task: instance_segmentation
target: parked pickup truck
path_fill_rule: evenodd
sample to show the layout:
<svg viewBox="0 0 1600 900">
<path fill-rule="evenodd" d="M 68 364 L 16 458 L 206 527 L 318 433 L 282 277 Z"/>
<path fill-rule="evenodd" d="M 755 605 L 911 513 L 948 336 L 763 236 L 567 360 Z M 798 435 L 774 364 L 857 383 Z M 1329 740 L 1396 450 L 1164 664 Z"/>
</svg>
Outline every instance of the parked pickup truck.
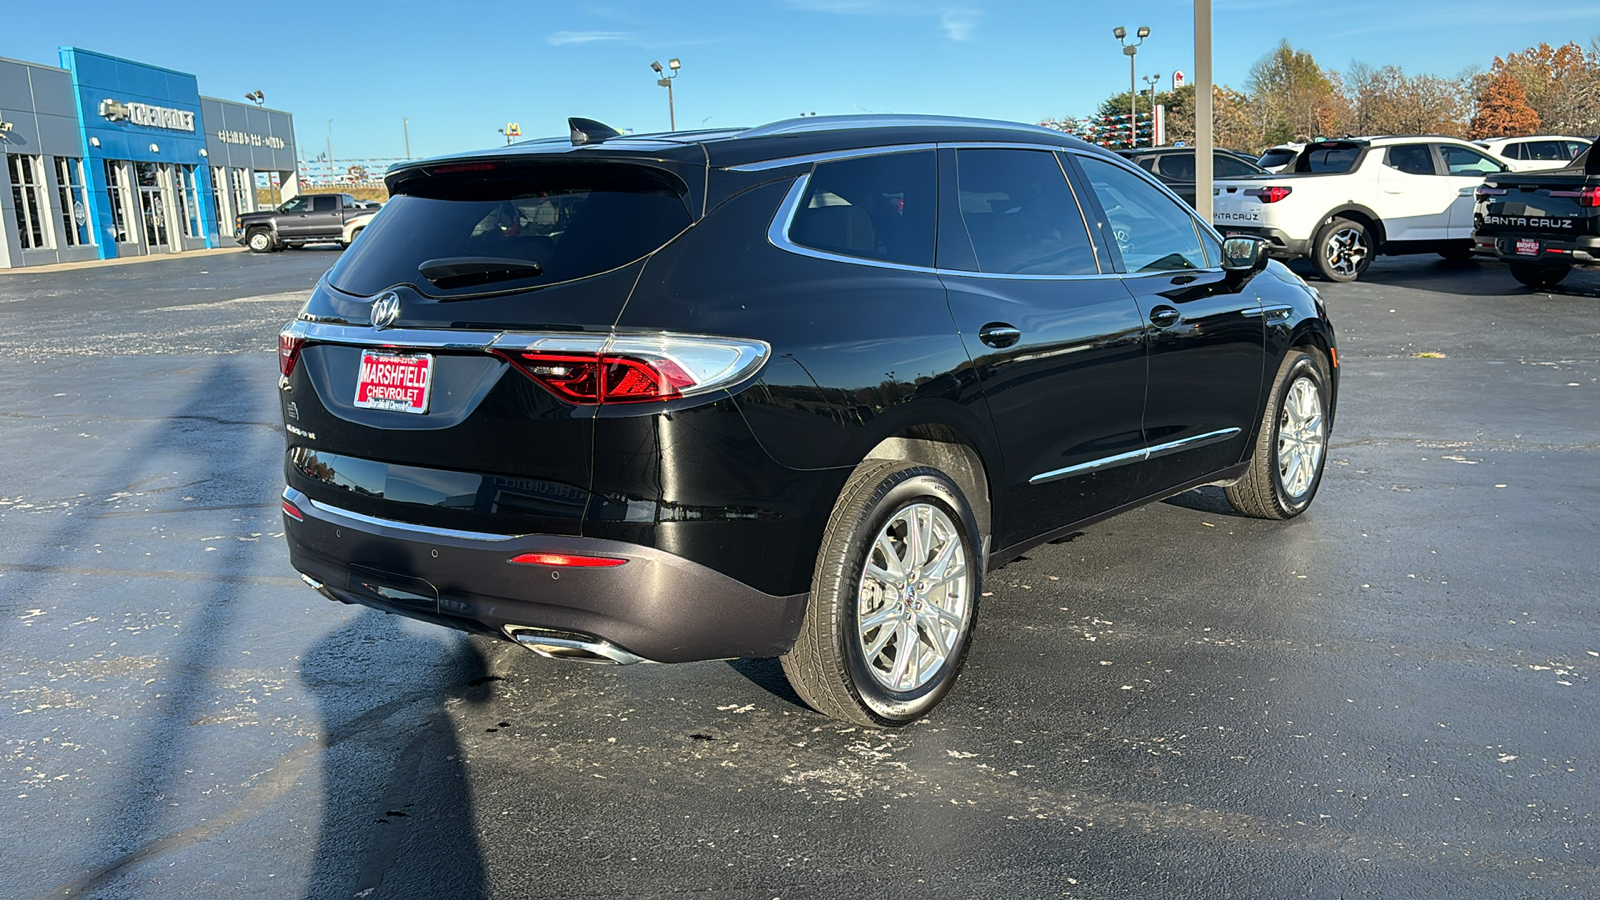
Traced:
<svg viewBox="0 0 1600 900">
<path fill-rule="evenodd" d="M 1486 174 L 1504 173 L 1506 166 L 1465 141 L 1439 136 L 1387 136 L 1308 143 L 1282 173 L 1214 181 L 1213 224 L 1224 234 L 1248 234 L 1266 238 L 1271 256 L 1282 259 L 1309 258 L 1324 279 L 1344 282 L 1359 278 L 1377 255 L 1436 252 L 1448 259 L 1468 259 L 1472 254 L 1474 192 Z"/>
<path fill-rule="evenodd" d="M 1539 172 L 1512 172 L 1488 177 L 1476 191 L 1474 249 L 1478 255 L 1506 262 L 1514 278 L 1530 288 L 1545 289 L 1560 283 L 1574 267 L 1600 268 L 1600 153 L 1591 146 L 1567 167 Z"/>
<path fill-rule="evenodd" d="M 296 248 L 308 243 L 337 243 L 346 246 L 345 226 L 356 217 L 371 215 L 381 205 L 368 201 L 358 201 L 351 194 L 336 193 L 332 194 L 303 194 L 293 198 L 274 210 L 243 214 L 235 217 L 235 240 L 254 252 L 263 253 L 289 248 Z"/>
</svg>

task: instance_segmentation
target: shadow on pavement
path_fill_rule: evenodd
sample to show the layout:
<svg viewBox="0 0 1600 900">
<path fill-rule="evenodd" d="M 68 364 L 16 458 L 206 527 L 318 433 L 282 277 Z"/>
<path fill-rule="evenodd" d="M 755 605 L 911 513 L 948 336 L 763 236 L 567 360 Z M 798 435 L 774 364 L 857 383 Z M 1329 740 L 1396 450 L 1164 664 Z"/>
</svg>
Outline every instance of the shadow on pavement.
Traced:
<svg viewBox="0 0 1600 900">
<path fill-rule="evenodd" d="M 810 709 L 792 688 L 782 670 L 778 658 L 747 658 L 728 661 L 729 667 L 752 683 L 779 699 L 787 702 L 800 709 L 810 711 Z"/>
<path fill-rule="evenodd" d="M 492 681 L 476 642 L 451 633 L 446 640 L 409 635 L 397 618 L 370 610 L 318 641 L 305 655 L 300 678 L 315 694 L 324 730 L 322 818 L 306 894 L 308 898 L 399 896 L 470 898 L 489 896 L 466 765 L 450 708 L 457 701 L 478 705 L 488 700 Z"/>
</svg>

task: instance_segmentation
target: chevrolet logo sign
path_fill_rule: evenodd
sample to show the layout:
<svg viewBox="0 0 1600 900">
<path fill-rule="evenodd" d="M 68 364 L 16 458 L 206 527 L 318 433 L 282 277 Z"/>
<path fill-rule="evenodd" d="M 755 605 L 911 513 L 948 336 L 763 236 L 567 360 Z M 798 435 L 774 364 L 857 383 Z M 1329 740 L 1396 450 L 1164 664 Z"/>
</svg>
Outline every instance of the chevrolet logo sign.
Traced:
<svg viewBox="0 0 1600 900">
<path fill-rule="evenodd" d="M 104 99 L 99 105 L 98 114 L 109 121 L 126 121 L 130 119 L 131 111 L 128 106 L 120 101 L 112 99 Z"/>
</svg>

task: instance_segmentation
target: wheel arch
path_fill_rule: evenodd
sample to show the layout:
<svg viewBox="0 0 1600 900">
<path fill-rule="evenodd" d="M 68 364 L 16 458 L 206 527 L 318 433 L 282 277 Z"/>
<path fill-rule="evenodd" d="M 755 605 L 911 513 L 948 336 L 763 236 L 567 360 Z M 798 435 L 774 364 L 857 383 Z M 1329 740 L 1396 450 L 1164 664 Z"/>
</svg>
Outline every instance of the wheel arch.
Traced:
<svg viewBox="0 0 1600 900">
<path fill-rule="evenodd" d="M 1343 218 L 1358 222 L 1363 225 L 1374 238 L 1374 252 L 1381 251 L 1382 244 L 1387 240 L 1386 229 L 1380 216 L 1373 210 L 1363 205 L 1355 203 L 1346 203 L 1330 210 L 1318 219 L 1317 232 L 1335 218 Z"/>
</svg>

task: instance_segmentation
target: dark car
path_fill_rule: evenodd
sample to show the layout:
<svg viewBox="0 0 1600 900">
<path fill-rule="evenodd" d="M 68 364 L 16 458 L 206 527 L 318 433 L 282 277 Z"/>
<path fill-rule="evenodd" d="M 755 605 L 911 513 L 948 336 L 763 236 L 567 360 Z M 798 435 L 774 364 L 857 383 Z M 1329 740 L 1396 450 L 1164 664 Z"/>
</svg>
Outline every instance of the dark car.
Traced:
<svg viewBox="0 0 1600 900">
<path fill-rule="evenodd" d="M 1475 191 L 1473 249 L 1478 255 L 1506 263 L 1517 282 L 1540 291 L 1555 287 L 1575 268 L 1600 270 L 1600 155 L 1591 144 L 1564 168 L 1540 171 L 1513 171 L 1488 175 Z"/>
<path fill-rule="evenodd" d="M 358 217 L 374 214 L 382 205 L 372 201 L 361 201 L 346 193 L 327 194 L 300 194 L 275 209 L 241 214 L 235 217 L 234 226 L 235 241 L 255 252 L 263 253 L 296 248 L 312 243 L 336 243 L 346 246 L 345 226 Z"/>
<path fill-rule="evenodd" d="M 1192 207 L 1195 205 L 1195 150 L 1191 147 L 1159 147 L 1140 150 L 1121 150 L 1116 152 L 1152 174 Z M 1250 157 L 1228 150 L 1213 150 L 1213 177 L 1217 179 L 1241 177 L 1268 173 Z"/>
<path fill-rule="evenodd" d="M 404 165 L 386 176 L 392 200 L 324 278 L 280 338 L 281 398 L 287 438 L 283 508 L 292 564 L 325 596 L 517 642 L 545 656 L 620 663 L 777 656 L 797 693 L 821 712 L 862 723 L 900 725 L 922 716 L 950 690 L 967 652 L 987 573 L 1035 546 L 1137 505 L 1219 481 L 1243 514 L 1284 520 L 1306 510 L 1321 479 L 1338 384 L 1334 334 L 1316 292 L 1267 255 L 1259 238 L 1223 239 L 1139 169 L 1103 150 L 1045 129 L 1006 123 L 923 117 L 804 118 L 745 130 L 628 136 L 576 119 L 571 137 Z"/>
</svg>

